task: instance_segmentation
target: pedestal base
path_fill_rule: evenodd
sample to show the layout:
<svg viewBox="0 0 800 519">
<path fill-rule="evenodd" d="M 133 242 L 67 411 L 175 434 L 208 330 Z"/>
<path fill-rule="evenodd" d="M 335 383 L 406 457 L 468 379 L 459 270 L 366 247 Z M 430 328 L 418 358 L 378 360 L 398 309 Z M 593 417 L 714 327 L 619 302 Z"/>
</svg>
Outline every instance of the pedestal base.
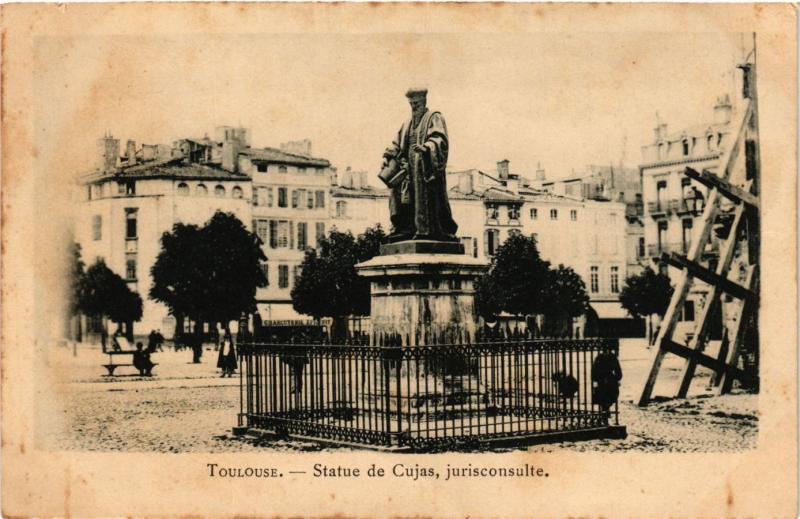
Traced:
<svg viewBox="0 0 800 519">
<path fill-rule="evenodd" d="M 417 345 L 438 342 L 458 342 L 474 340 L 477 324 L 474 301 L 475 291 L 475 281 L 488 267 L 487 262 L 460 254 L 437 254 L 403 253 L 378 256 L 356 266 L 359 274 L 369 279 L 371 284 L 371 325 L 374 340 L 382 334 L 391 335 L 399 334 L 403 344 Z M 443 243 L 439 242 L 398 242 L 389 246 L 416 249 L 428 247 L 428 243 Z M 445 243 L 447 247 L 461 244 Z"/>
</svg>

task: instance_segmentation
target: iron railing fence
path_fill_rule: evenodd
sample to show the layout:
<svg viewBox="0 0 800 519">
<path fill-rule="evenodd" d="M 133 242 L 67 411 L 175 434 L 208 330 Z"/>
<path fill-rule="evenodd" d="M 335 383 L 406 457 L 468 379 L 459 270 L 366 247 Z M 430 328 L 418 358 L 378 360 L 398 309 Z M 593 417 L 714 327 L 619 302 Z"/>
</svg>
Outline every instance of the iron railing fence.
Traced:
<svg viewBox="0 0 800 519">
<path fill-rule="evenodd" d="M 618 343 L 616 339 L 557 340 L 516 338 L 465 344 L 405 345 L 399 336 L 375 339 L 376 346 L 357 342 L 343 345 L 319 344 L 274 344 L 242 341 L 239 345 L 241 388 L 240 426 L 281 434 L 365 445 L 421 449 L 444 445 L 466 444 L 476 440 L 506 439 L 569 431 L 594 430 L 618 424 Z"/>
</svg>

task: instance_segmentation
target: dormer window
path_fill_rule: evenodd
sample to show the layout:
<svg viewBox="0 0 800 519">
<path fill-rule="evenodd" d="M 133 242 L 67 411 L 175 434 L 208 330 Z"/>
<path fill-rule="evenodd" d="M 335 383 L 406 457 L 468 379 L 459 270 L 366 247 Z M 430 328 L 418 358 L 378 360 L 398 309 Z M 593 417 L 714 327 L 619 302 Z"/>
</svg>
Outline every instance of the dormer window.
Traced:
<svg viewBox="0 0 800 519">
<path fill-rule="evenodd" d="M 268 165 L 265 163 L 258 163 L 256 166 L 258 172 L 265 173 L 267 172 Z"/>
<path fill-rule="evenodd" d="M 713 149 L 713 147 L 714 141 L 713 134 L 709 134 L 707 137 L 707 149 L 710 153 Z"/>
<path fill-rule="evenodd" d="M 683 149 L 683 155 L 688 157 L 690 148 L 688 139 L 684 139 L 682 143 Z"/>
<path fill-rule="evenodd" d="M 666 149 L 666 145 L 663 143 L 659 143 L 658 148 L 658 160 L 662 160 L 666 158 L 666 153 L 665 155 Z"/>
<path fill-rule="evenodd" d="M 177 193 L 182 196 L 187 196 L 189 193 L 189 185 L 184 182 L 182 182 L 178 184 L 177 189 Z"/>
</svg>

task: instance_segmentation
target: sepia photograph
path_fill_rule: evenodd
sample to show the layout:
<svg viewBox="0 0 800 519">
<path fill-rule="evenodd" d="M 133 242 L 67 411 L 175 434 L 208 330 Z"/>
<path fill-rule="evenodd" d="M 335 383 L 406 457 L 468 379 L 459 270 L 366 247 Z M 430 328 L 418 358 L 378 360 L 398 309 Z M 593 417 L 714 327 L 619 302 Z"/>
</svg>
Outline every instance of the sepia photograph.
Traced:
<svg viewBox="0 0 800 519">
<path fill-rule="evenodd" d="M 720 508 L 694 496 L 676 500 L 664 494 L 656 515 L 796 515 L 795 117 L 771 118 L 777 107 L 795 113 L 796 62 L 793 7 L 719 6 L 286 5 L 87 6 L 5 6 L 3 144 L 3 361 L 4 515 L 93 516 L 194 514 L 201 517 L 367 515 L 371 500 L 389 515 L 484 516 L 648 515 L 648 495 L 691 473 L 674 488 L 712 489 Z M 748 459 L 782 458 L 780 500 L 763 507 L 765 487 L 746 488 Z M 641 461 L 660 474 L 615 513 L 613 482 L 626 495 L 639 492 L 634 469 L 612 469 Z M 250 495 L 260 487 L 271 499 L 224 507 L 206 504 L 217 491 Z M 455 505 L 453 494 L 482 484 L 502 493 Z M 65 486 L 48 506 L 33 506 L 21 493 Z M 301 505 L 292 498 L 316 487 L 320 494 Z M 412 507 L 412 498 L 444 500 L 438 505 Z M 570 507 L 564 500 L 567 480 L 578 496 Z M 357 498 L 359 485 L 376 485 L 374 495 Z M 607 494 L 595 509 L 583 492 Z M 720 487 L 700 474 L 717 466 Z M 560 502 L 528 510 L 529 502 L 555 498 Z M 41 475 L 48 461 L 64 468 Z"/>
</svg>

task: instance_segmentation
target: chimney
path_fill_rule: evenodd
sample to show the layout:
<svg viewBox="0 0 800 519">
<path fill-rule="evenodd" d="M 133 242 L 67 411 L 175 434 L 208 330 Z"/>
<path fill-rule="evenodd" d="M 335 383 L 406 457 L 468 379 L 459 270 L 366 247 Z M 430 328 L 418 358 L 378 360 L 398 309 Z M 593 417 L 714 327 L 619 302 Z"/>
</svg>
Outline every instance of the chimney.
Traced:
<svg viewBox="0 0 800 519">
<path fill-rule="evenodd" d="M 460 193 L 469 194 L 473 192 L 473 177 L 471 172 L 464 172 L 459 177 L 459 185 L 458 189 Z"/>
<path fill-rule="evenodd" d="M 119 140 L 112 137 L 114 136 L 108 134 L 98 140 L 98 170 L 105 172 L 112 171 L 117 167 L 119 159 Z"/>
<path fill-rule="evenodd" d="M 126 144 L 126 148 L 127 166 L 136 165 L 136 143 L 132 140 L 128 140 Z"/>
<path fill-rule="evenodd" d="M 727 124 L 731 122 L 732 107 L 729 95 L 727 94 L 722 97 L 718 97 L 714 109 L 714 124 Z"/>
<path fill-rule="evenodd" d="M 505 159 L 497 162 L 497 170 L 498 176 L 500 180 L 507 180 L 509 176 L 509 160 Z"/>
<path fill-rule="evenodd" d="M 350 173 L 352 180 L 352 187 L 356 190 L 361 190 L 363 186 L 361 182 L 362 178 L 359 172 L 350 172 Z"/>
<path fill-rule="evenodd" d="M 364 189 L 368 189 L 369 186 L 366 171 L 359 172 L 359 173 L 361 188 Z"/>
<path fill-rule="evenodd" d="M 347 167 L 345 171 L 341 174 L 340 179 L 340 186 L 344 188 L 353 188 L 352 172 L 351 168 Z"/>
<path fill-rule="evenodd" d="M 541 163 L 537 163 L 537 169 L 535 175 L 535 180 L 538 181 L 545 181 L 546 177 L 545 176 L 545 169 L 541 167 Z"/>
</svg>

